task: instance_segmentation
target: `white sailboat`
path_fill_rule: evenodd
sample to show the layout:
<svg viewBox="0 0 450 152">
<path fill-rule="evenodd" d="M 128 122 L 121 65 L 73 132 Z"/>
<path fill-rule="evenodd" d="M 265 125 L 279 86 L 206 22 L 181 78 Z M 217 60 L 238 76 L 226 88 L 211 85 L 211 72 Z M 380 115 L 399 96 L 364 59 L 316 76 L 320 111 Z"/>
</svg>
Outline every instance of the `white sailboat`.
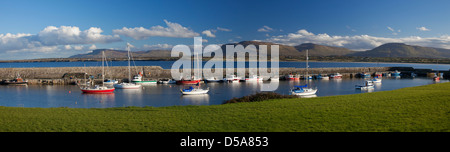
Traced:
<svg viewBox="0 0 450 152">
<path fill-rule="evenodd" d="M 364 85 L 355 85 L 355 89 L 364 90 L 374 89 L 374 86 L 373 81 L 365 81 Z"/>
<path fill-rule="evenodd" d="M 140 89 L 141 87 L 142 86 L 134 83 L 128 83 L 123 82 L 119 84 L 114 84 L 114 87 L 118 89 Z M 128 78 L 129 82 L 131 82 L 131 75 L 130 60 L 131 56 L 130 58 L 130 45 L 131 44 L 127 43 L 128 59 L 128 76 L 129 74 Z"/>
<path fill-rule="evenodd" d="M 198 82 L 197 85 L 199 87 L 195 88 L 194 89 L 191 85 L 189 88 L 185 89 L 180 89 L 181 93 L 184 95 L 204 94 L 208 93 L 209 89 L 210 88 L 204 89 L 200 88 L 200 82 Z M 199 62 L 198 62 L 197 63 L 197 72 L 199 76 Z M 198 61 L 198 55 L 197 56 L 197 61 Z"/>
<path fill-rule="evenodd" d="M 309 95 L 313 95 L 319 90 L 316 88 L 308 87 L 308 84 L 301 86 L 294 86 L 290 91 L 292 95 L 297 95 L 302 96 Z M 308 76 L 308 59 L 309 61 L 308 54 L 308 50 L 306 50 L 306 76 Z M 306 80 L 307 83 L 308 81 L 308 79 L 304 79 Z"/>
</svg>

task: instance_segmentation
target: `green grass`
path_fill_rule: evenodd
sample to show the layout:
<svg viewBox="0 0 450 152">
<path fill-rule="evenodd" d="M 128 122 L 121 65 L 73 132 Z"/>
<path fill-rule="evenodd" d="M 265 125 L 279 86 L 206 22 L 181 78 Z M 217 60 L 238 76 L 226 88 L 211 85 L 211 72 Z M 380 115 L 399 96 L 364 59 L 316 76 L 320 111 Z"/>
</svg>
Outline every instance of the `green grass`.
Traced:
<svg viewBox="0 0 450 152">
<path fill-rule="evenodd" d="M 106 132 L 159 132 L 163 131 L 172 132 L 205 132 L 209 131 L 250 132 L 353 132 L 358 131 L 369 132 L 390 131 L 397 132 L 448 132 L 450 128 L 450 83 L 443 83 L 388 91 L 370 93 L 301 99 L 275 99 L 259 102 L 238 103 L 208 106 L 191 106 L 153 107 L 137 107 L 94 109 L 62 108 L 36 108 L 0 107 L 0 132 L 32 132 L 36 131 L 43 132 Z"/>
</svg>

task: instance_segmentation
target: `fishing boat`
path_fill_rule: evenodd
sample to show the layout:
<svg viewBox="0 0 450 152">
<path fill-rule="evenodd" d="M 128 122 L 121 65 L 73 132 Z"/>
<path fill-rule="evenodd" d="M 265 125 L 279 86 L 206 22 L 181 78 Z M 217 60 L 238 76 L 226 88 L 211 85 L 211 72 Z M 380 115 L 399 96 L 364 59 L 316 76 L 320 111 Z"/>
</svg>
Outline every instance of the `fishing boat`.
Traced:
<svg viewBox="0 0 450 152">
<path fill-rule="evenodd" d="M 290 91 L 292 95 L 306 96 L 307 95 L 314 95 L 317 91 L 317 89 L 309 88 L 308 87 L 307 83 L 306 85 L 300 86 L 294 86 Z"/>
<path fill-rule="evenodd" d="M 325 75 L 323 75 L 319 74 L 317 77 L 317 79 L 328 80 L 329 80 L 329 76 Z"/>
<path fill-rule="evenodd" d="M 343 76 L 339 73 L 336 73 L 331 75 L 330 74 L 330 78 L 337 79 L 341 79 L 342 77 Z"/>
<path fill-rule="evenodd" d="M 299 75 L 288 74 L 290 75 L 287 76 L 287 80 L 299 80 L 300 79 Z"/>
<path fill-rule="evenodd" d="M 176 81 L 176 84 L 196 84 L 200 82 L 201 80 L 200 79 L 196 80 L 185 80 L 184 79 Z"/>
<path fill-rule="evenodd" d="M 382 77 L 382 73 L 376 72 L 375 73 L 375 77 L 381 78 Z"/>
<path fill-rule="evenodd" d="M 400 77 L 401 72 L 400 72 L 396 70 L 394 70 L 396 71 L 392 73 L 391 76 L 394 77 Z"/>
<path fill-rule="evenodd" d="M 251 77 L 247 78 L 245 78 L 245 81 L 248 82 L 262 82 L 263 80 L 264 79 L 256 75 L 252 75 Z"/>
<path fill-rule="evenodd" d="M 370 78 L 371 77 L 370 73 L 365 72 L 361 72 L 363 73 L 360 73 L 360 77 L 363 78 Z"/>
<path fill-rule="evenodd" d="M 130 83 L 131 77 L 131 67 L 130 63 L 131 55 L 130 48 L 131 44 L 127 43 L 128 60 L 128 77 L 129 83 L 127 83 L 123 82 L 118 84 L 114 84 L 114 87 L 118 89 L 140 89 L 142 86 L 135 83 Z"/>
<path fill-rule="evenodd" d="M 434 78 L 433 76 L 433 81 L 440 81 L 440 77 L 436 76 Z"/>
<path fill-rule="evenodd" d="M 210 77 L 205 79 L 203 80 L 210 83 L 211 82 L 223 82 L 223 79 L 218 79 L 215 77 Z"/>
<path fill-rule="evenodd" d="M 132 80 L 131 82 L 138 84 L 144 85 L 149 84 L 155 84 L 158 82 L 155 80 L 143 80 L 143 76 L 142 72 L 139 72 L 138 75 L 135 75 Z"/>
<path fill-rule="evenodd" d="M 239 82 L 241 78 L 236 76 L 237 75 L 232 75 L 228 76 L 223 80 L 230 83 Z"/>
<path fill-rule="evenodd" d="M 158 83 L 163 84 L 174 84 L 177 82 L 173 79 L 162 79 L 158 81 Z"/>
<path fill-rule="evenodd" d="M 104 80 L 103 83 L 100 87 L 100 85 L 96 85 L 93 87 L 92 87 L 89 85 L 84 85 L 80 86 L 81 91 L 84 93 L 111 93 L 115 90 L 114 86 L 113 88 L 110 88 L 104 85 Z M 102 79 L 103 81 L 105 76 L 104 67 L 104 59 L 106 58 L 104 54 L 104 51 L 102 51 Z M 85 81 L 86 79 L 86 73 L 85 75 Z"/>
<path fill-rule="evenodd" d="M 271 77 L 270 76 L 269 81 L 279 81 L 279 77 L 277 76 L 275 77 Z"/>
<path fill-rule="evenodd" d="M 8 85 L 27 85 L 28 81 L 23 79 L 23 77 L 22 79 L 18 73 L 17 74 L 16 78 L 15 78 L 12 80 L 6 80 L 2 82 L 3 84 Z"/>
<path fill-rule="evenodd" d="M 373 81 L 365 81 L 364 85 L 355 85 L 355 89 L 364 90 L 374 89 L 374 86 Z"/>
</svg>

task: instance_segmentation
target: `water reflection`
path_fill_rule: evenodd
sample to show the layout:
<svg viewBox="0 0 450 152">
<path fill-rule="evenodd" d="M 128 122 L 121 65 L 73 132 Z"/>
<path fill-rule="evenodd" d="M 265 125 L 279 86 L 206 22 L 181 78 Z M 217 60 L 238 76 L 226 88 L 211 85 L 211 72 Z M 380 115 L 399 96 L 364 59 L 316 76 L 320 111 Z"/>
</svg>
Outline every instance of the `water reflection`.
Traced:
<svg viewBox="0 0 450 152">
<path fill-rule="evenodd" d="M 102 93 L 98 94 L 90 93 L 81 93 L 82 99 L 84 100 L 80 101 L 76 101 L 75 105 L 76 104 L 83 104 L 83 106 L 90 105 L 96 105 L 96 107 L 100 107 L 104 108 L 114 106 L 115 104 L 115 94 L 113 93 Z"/>
<path fill-rule="evenodd" d="M 182 100 L 181 101 L 182 105 L 208 105 L 209 103 L 210 98 L 209 94 L 199 94 L 197 95 L 181 95 Z"/>
<path fill-rule="evenodd" d="M 304 95 L 298 97 L 300 98 L 313 98 L 318 96 L 314 94 L 315 95 Z"/>
</svg>

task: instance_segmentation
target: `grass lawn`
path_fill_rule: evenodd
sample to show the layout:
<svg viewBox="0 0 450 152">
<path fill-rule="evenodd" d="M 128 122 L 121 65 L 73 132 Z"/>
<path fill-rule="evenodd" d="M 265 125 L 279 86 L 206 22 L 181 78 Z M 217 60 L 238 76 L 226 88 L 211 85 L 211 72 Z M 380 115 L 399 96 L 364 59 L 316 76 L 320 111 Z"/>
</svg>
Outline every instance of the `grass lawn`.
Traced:
<svg viewBox="0 0 450 152">
<path fill-rule="evenodd" d="M 396 90 L 370 93 L 313 98 L 283 99 L 277 99 L 260 102 L 227 104 L 223 105 L 201 106 L 143 107 L 109 108 L 103 109 L 54 108 L 38 108 L 0 107 L 0 131 L 5 132 L 108 132 L 207 132 L 211 131 L 242 132 L 355 132 L 386 132 L 450 132 L 450 83 L 441 83 L 429 85 Z"/>
</svg>

